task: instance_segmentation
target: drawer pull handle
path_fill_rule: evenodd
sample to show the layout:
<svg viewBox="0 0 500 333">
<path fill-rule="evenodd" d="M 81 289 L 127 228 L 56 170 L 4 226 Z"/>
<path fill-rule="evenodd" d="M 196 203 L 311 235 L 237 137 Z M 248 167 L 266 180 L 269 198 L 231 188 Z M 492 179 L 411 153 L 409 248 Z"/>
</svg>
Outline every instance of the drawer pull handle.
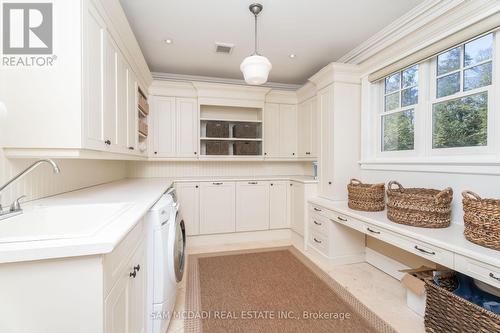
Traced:
<svg viewBox="0 0 500 333">
<path fill-rule="evenodd" d="M 369 228 L 365 229 L 371 233 L 376 234 L 380 234 L 380 232 L 378 231 L 372 230 L 372 229 L 368 227 Z"/>
<path fill-rule="evenodd" d="M 500 277 L 495 276 L 493 273 L 489 273 L 489 276 L 494 279 L 498 281 L 500 281 Z"/>
<path fill-rule="evenodd" d="M 256 185 L 259 183 L 257 182 L 248 182 L 248 184 L 252 185 Z"/>
<path fill-rule="evenodd" d="M 139 264 L 135 266 L 134 267 L 134 271 L 140 271 L 141 268 Z"/>
<path fill-rule="evenodd" d="M 133 272 L 129 273 L 129 277 L 134 278 L 136 278 L 137 273 L 135 269 Z"/>
<path fill-rule="evenodd" d="M 421 248 L 419 248 L 416 244 L 414 248 L 419 251 L 423 253 L 432 255 L 436 255 L 436 253 L 435 252 L 431 252 Z"/>
<path fill-rule="evenodd" d="M 224 183 L 220 182 L 214 182 L 213 185 L 221 185 Z"/>
<path fill-rule="evenodd" d="M 323 242 L 315 238 L 312 239 L 317 243 L 320 244 Z"/>
<path fill-rule="evenodd" d="M 347 222 L 348 220 L 339 216 L 338 215 L 337 219 L 344 222 Z"/>
<path fill-rule="evenodd" d="M 323 225 L 321 224 L 323 223 L 320 223 L 314 220 L 313 222 L 315 222 L 313 223 L 319 226 Z"/>
<path fill-rule="evenodd" d="M 318 212 L 321 212 L 322 210 L 318 208 L 315 207 L 314 210 Z"/>
</svg>

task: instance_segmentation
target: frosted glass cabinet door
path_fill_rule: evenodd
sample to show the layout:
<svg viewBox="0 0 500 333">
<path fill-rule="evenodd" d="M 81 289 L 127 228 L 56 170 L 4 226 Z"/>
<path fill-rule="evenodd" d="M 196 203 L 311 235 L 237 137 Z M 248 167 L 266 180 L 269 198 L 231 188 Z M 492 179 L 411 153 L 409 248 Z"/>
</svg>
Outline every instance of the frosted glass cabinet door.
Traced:
<svg viewBox="0 0 500 333">
<path fill-rule="evenodd" d="M 176 135 L 176 102 L 174 97 L 154 97 L 153 106 L 153 112 L 155 120 L 154 129 L 154 142 L 153 157 L 175 157 L 176 151 L 175 141 Z"/>
<path fill-rule="evenodd" d="M 213 234 L 220 233 L 235 232 L 235 182 L 210 182 L 200 184 L 200 234 Z"/>
<path fill-rule="evenodd" d="M 244 231 L 267 230 L 269 229 L 269 182 L 263 181 L 249 181 L 247 182 L 238 182 L 236 186 L 236 232 Z"/>
<path fill-rule="evenodd" d="M 270 195 L 270 208 L 270 229 L 277 229 L 288 228 L 290 227 L 289 218 L 289 210 L 290 206 L 289 199 L 289 182 L 285 181 L 272 181 L 269 183 Z"/>
<path fill-rule="evenodd" d="M 176 140 L 177 138 L 177 157 L 188 157 L 195 158 L 198 154 L 197 150 L 198 144 L 198 119 L 197 100 L 192 98 L 176 98 L 177 120 L 177 128 L 178 130 Z"/>
</svg>

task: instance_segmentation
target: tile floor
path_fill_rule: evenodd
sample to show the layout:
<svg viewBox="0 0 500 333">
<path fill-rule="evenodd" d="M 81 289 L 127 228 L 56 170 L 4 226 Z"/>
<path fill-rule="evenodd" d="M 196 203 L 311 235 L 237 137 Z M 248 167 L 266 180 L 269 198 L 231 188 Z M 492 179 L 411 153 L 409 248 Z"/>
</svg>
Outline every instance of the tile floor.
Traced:
<svg viewBox="0 0 500 333">
<path fill-rule="evenodd" d="M 423 318 L 417 315 L 406 306 L 406 301 L 405 290 L 401 285 L 399 281 L 374 267 L 366 263 L 343 265 L 328 267 L 308 255 L 309 258 L 315 262 L 333 278 L 352 293 L 356 297 L 384 320 L 393 326 L 398 332 L 411 333 L 420 333 L 425 332 Z M 189 249 L 189 253 L 204 253 L 282 246 L 290 245 L 283 242 L 253 242 L 242 244 L 225 244 L 215 247 L 197 248 Z M 178 295 L 174 311 L 179 312 L 183 312 L 185 300 L 186 279 L 184 279 L 178 286 Z M 177 319 L 173 318 L 166 333 L 184 333 L 183 319 Z"/>
</svg>

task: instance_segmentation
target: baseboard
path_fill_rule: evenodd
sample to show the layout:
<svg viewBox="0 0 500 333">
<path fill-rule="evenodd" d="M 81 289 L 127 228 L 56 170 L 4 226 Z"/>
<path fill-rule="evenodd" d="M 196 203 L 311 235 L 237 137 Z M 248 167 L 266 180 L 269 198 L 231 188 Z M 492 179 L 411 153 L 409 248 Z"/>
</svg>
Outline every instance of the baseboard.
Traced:
<svg viewBox="0 0 500 333">
<path fill-rule="evenodd" d="M 395 260 L 380 253 L 369 248 L 366 248 L 365 258 L 366 262 L 388 274 L 396 279 L 401 280 L 404 275 L 405 274 L 399 271 L 403 270 L 411 268 Z"/>
<path fill-rule="evenodd" d="M 238 246 L 242 248 L 258 248 L 276 246 L 288 246 L 292 245 L 291 238 L 292 238 L 290 229 L 281 229 L 277 230 L 271 230 L 247 232 L 230 233 L 209 235 L 187 236 L 187 250 L 191 253 L 201 251 L 212 251 L 227 250 L 234 246 Z"/>
</svg>

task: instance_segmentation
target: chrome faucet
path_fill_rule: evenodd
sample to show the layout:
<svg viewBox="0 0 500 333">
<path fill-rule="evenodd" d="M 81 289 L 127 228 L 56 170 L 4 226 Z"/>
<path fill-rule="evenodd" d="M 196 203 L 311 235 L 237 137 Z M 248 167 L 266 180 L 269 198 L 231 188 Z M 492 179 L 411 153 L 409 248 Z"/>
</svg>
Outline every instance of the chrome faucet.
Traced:
<svg viewBox="0 0 500 333">
<path fill-rule="evenodd" d="M 50 159 L 43 159 L 35 162 L 14 177 L 9 180 L 4 184 L 0 186 L 0 200 L 2 191 L 10 185 L 29 173 L 39 166 L 40 164 L 47 163 L 51 165 L 55 174 L 60 173 L 60 169 L 58 165 L 54 161 Z M 19 200 L 25 196 L 23 195 L 15 200 L 11 205 L 9 209 L 4 211 L 1 204 L 1 199 L 0 202 L 0 220 L 16 215 L 22 214 L 22 210 L 20 205 Z"/>
</svg>

